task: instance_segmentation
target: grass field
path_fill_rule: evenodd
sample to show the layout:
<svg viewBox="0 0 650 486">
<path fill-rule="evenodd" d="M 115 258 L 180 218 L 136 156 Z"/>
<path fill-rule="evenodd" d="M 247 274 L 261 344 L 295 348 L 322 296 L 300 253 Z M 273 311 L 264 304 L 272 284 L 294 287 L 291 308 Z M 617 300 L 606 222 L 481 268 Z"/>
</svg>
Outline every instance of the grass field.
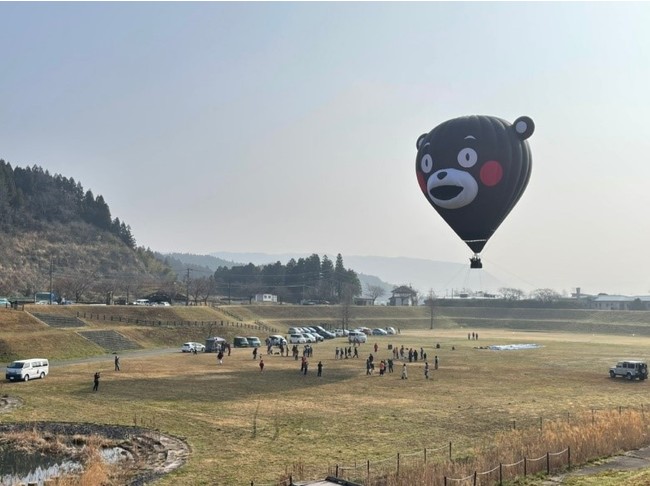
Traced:
<svg viewBox="0 0 650 486">
<path fill-rule="evenodd" d="M 648 407 L 648 383 L 609 379 L 608 367 L 621 358 L 649 359 L 650 337 L 628 334 L 624 322 L 622 335 L 572 332 L 498 329 L 498 317 L 489 317 L 494 327 L 461 328 L 451 315 L 436 317 L 448 328 L 429 330 L 426 309 L 405 309 L 404 313 L 388 308 L 385 314 L 357 316 L 355 320 L 401 323 L 401 335 L 371 338 L 361 349 L 361 359 L 335 360 L 335 348 L 345 341 L 338 339 L 316 345 L 307 376 L 299 374 L 299 363 L 291 358 L 261 354 L 266 364 L 263 374 L 248 349 L 237 349 L 219 365 L 214 354 L 189 355 L 177 352 L 141 357 L 129 352 L 121 354 L 122 371 L 114 373 L 111 355 L 97 361 L 54 361 L 48 379 L 0 386 L 0 395 L 19 395 L 26 405 L 10 413 L 0 415 L 0 421 L 73 421 L 145 426 L 185 438 L 193 450 L 189 463 L 160 481 L 159 485 L 192 484 L 229 485 L 270 484 L 287 471 L 300 470 L 307 477 L 323 477 L 329 465 L 380 460 L 453 442 L 454 455 L 464 456 L 472 446 L 490 440 L 497 433 L 514 428 L 536 427 L 540 422 L 593 410 L 596 416 L 617 407 Z M 83 353 L 56 351 L 72 342 L 55 338 L 75 332 L 54 330 L 23 318 L 24 332 L 17 317 L 0 316 L 0 326 L 5 326 L 0 342 L 5 349 L 36 355 L 64 357 L 90 356 L 98 352 L 85 345 Z M 431 363 L 437 353 L 441 369 L 431 372 L 432 380 L 424 380 L 422 361 L 408 365 L 409 380 L 400 380 L 400 363 L 391 376 L 365 375 L 365 359 L 371 351 L 377 360 L 390 357 L 389 344 L 425 350 Z M 277 307 L 260 310 L 243 306 L 230 311 L 245 320 L 260 320 L 282 328 L 297 322 L 336 320 L 335 311 L 296 307 L 282 314 Z M 200 340 L 200 330 L 158 329 L 94 322 L 88 325 L 102 327 L 116 326 L 148 347 L 179 346 L 193 332 L 192 339 Z M 544 346 L 535 350 L 495 351 L 475 348 L 490 344 L 538 343 Z M 102 373 L 99 393 L 92 393 L 92 374 L 99 369 Z M 467 341 L 467 330 L 480 332 L 479 341 Z M 324 363 L 323 378 L 315 377 L 318 360 Z M 370 348 L 377 342 L 378 354 Z"/>
</svg>

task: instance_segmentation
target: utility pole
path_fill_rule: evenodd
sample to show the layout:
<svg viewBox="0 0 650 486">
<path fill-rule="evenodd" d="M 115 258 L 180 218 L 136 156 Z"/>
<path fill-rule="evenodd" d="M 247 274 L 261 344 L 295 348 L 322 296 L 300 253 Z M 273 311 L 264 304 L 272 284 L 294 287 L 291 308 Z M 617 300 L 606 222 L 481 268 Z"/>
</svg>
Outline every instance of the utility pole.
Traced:
<svg viewBox="0 0 650 486">
<path fill-rule="evenodd" d="M 432 289 L 431 289 L 428 296 L 428 302 L 430 309 L 430 329 L 433 330 L 434 318 L 434 307 L 435 303 L 434 298 L 435 298 L 435 294 Z"/>
<path fill-rule="evenodd" d="M 186 306 L 189 306 L 189 295 L 190 275 L 190 269 L 188 266 L 187 270 L 186 283 Z"/>
<path fill-rule="evenodd" d="M 50 262 L 49 277 L 49 305 L 52 305 L 53 298 L 52 297 L 53 287 L 52 283 L 53 277 L 53 261 L 51 258 Z"/>
</svg>

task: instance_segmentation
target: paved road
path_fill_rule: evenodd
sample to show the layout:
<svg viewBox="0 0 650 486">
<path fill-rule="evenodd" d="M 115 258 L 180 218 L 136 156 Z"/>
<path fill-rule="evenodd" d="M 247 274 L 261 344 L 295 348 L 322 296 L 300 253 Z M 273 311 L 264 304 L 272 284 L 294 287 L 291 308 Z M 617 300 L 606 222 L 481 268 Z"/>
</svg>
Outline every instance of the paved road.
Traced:
<svg viewBox="0 0 650 486">
<path fill-rule="evenodd" d="M 638 450 L 630 451 L 622 455 L 614 456 L 604 460 L 602 463 L 575 469 L 569 472 L 563 474 L 550 477 L 542 482 L 542 486 L 553 486 L 563 484 L 566 478 L 580 476 L 590 476 L 600 474 L 609 471 L 631 471 L 650 468 L 650 447 L 646 447 Z"/>
<path fill-rule="evenodd" d="M 114 359 L 115 354 L 117 354 L 122 358 L 153 356 L 165 354 L 177 353 L 181 352 L 179 348 L 154 348 L 156 349 L 133 350 L 125 351 L 121 353 L 115 353 L 105 354 L 82 358 L 76 358 L 64 360 L 50 360 L 50 367 L 54 368 L 67 365 L 85 363 L 100 362 Z M 4 369 L 8 363 L 0 363 L 0 369 Z"/>
</svg>

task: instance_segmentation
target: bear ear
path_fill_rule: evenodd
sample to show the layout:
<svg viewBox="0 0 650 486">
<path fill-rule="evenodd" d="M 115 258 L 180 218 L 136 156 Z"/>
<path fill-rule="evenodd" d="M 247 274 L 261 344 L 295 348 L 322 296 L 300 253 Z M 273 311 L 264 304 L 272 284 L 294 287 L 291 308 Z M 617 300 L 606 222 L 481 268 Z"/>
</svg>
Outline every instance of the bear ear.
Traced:
<svg viewBox="0 0 650 486">
<path fill-rule="evenodd" d="M 517 118 L 513 124 L 513 128 L 517 136 L 521 140 L 525 140 L 533 134 L 535 127 L 534 123 L 531 118 L 526 116 L 522 116 Z"/>
<path fill-rule="evenodd" d="M 428 134 L 429 133 L 424 133 L 426 134 L 423 134 L 419 137 L 418 138 L 416 144 L 416 148 L 419 150 L 421 147 L 425 138 Z"/>
</svg>

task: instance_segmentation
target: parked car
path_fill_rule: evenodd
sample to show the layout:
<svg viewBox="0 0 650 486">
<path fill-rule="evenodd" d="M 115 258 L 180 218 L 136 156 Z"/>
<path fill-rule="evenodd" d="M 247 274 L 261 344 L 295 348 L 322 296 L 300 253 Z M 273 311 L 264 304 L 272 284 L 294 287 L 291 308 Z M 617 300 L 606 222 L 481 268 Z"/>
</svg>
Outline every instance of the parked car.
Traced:
<svg viewBox="0 0 650 486">
<path fill-rule="evenodd" d="M 236 348 L 240 348 L 249 347 L 249 343 L 246 337 L 236 336 L 233 341 L 233 346 Z"/>
<path fill-rule="evenodd" d="M 271 335 L 270 337 L 269 335 L 270 344 L 273 346 L 281 346 L 279 345 L 285 346 L 287 345 L 287 341 L 283 336 L 277 335 Z"/>
<path fill-rule="evenodd" d="M 619 362 L 614 367 L 610 368 L 609 374 L 611 378 L 615 378 L 618 376 L 622 376 L 629 380 L 638 379 L 641 381 L 648 378 L 648 369 L 647 364 L 643 361 L 630 360 Z"/>
<path fill-rule="evenodd" d="M 316 342 L 320 342 L 324 341 L 324 337 L 321 334 L 314 330 L 315 331 L 309 331 L 308 334 L 309 334 L 315 338 Z"/>
<path fill-rule="evenodd" d="M 291 335 L 292 334 L 299 334 L 303 332 L 303 329 L 299 327 L 290 327 L 288 330 L 287 334 Z"/>
<path fill-rule="evenodd" d="M 385 329 L 389 335 L 394 335 L 398 333 L 394 327 L 386 327 Z"/>
<path fill-rule="evenodd" d="M 188 353 L 194 352 L 195 350 L 198 352 L 204 352 L 205 350 L 205 345 L 202 344 L 197 342 L 187 342 L 183 344 L 181 348 L 181 352 Z"/>
<path fill-rule="evenodd" d="M 262 344 L 259 338 L 257 337 L 249 337 L 245 338 L 247 339 L 249 346 L 250 347 L 261 347 Z"/>
<path fill-rule="evenodd" d="M 7 298 L 0 298 L 0 307 L 10 307 L 11 303 L 10 302 Z"/>
<path fill-rule="evenodd" d="M 206 339 L 206 342 L 204 351 L 208 353 L 215 352 L 225 349 L 227 342 L 224 338 L 215 336 Z"/>
<path fill-rule="evenodd" d="M 388 332 L 385 330 L 380 328 L 376 328 L 372 330 L 372 335 L 377 336 L 383 336 L 388 335 Z"/>
<path fill-rule="evenodd" d="M 348 330 L 339 328 L 334 330 L 334 333 L 336 337 L 344 337 L 348 336 L 349 332 Z"/>
<path fill-rule="evenodd" d="M 360 331 L 350 331 L 348 335 L 348 342 L 351 343 L 363 343 L 367 342 L 367 335 L 364 333 Z"/>
<path fill-rule="evenodd" d="M 289 344 L 303 344 L 307 343 L 307 341 L 305 337 L 301 334 L 297 333 L 293 334 L 290 334 L 288 340 Z"/>
<path fill-rule="evenodd" d="M 33 359 L 18 360 L 9 364 L 6 369 L 6 379 L 10 381 L 28 381 L 31 379 L 40 378 L 42 379 L 49 374 L 49 360 L 42 358 Z"/>
<path fill-rule="evenodd" d="M 305 332 L 301 334 L 305 339 L 307 344 L 308 343 L 317 343 L 318 341 L 316 337 L 310 333 L 306 332 Z"/>
<path fill-rule="evenodd" d="M 316 326 L 315 328 L 317 333 L 325 339 L 332 339 L 336 337 L 335 334 L 331 332 L 326 330 L 320 326 Z"/>
</svg>

